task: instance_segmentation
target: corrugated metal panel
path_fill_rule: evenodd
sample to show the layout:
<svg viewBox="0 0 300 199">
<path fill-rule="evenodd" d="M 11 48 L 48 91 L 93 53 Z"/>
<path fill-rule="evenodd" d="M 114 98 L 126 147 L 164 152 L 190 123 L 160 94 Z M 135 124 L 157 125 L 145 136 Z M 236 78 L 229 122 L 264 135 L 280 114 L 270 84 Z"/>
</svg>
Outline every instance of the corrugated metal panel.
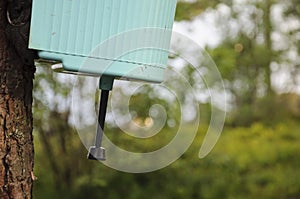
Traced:
<svg viewBox="0 0 300 199">
<path fill-rule="evenodd" d="M 58 53 L 88 57 L 93 56 L 98 58 L 117 59 L 123 61 L 133 62 L 156 65 L 166 65 L 168 53 L 166 51 L 169 47 L 170 40 L 176 4 L 176 0 L 33 0 L 33 8 L 29 47 L 35 49 L 54 53 Z M 162 49 L 135 50 L 120 57 L 116 57 L 117 52 L 123 52 L 133 47 L 144 46 L 145 43 L 155 43 L 157 47 Z M 125 39 L 130 37 L 123 33 L 131 30 L 131 39 Z M 159 28 L 160 30 L 153 34 L 153 29 L 146 28 Z M 137 29 L 146 29 L 143 31 L 132 31 Z M 105 45 L 101 46 L 104 41 Z"/>
</svg>

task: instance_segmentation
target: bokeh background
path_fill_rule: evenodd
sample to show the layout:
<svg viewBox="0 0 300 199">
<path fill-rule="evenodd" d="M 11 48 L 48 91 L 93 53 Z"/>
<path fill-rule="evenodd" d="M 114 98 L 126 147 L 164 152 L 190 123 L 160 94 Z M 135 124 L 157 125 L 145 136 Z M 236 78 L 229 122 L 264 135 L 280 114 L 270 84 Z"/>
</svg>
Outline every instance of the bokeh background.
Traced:
<svg viewBox="0 0 300 199">
<path fill-rule="evenodd" d="M 94 114 L 99 101 L 96 78 L 79 78 L 75 76 L 55 73 L 48 68 L 38 67 L 35 79 L 34 98 L 34 110 L 35 174 L 38 178 L 34 185 L 34 197 L 40 199 L 65 198 L 76 199 L 87 198 L 91 199 L 104 198 L 110 199 L 127 198 L 131 199 L 150 198 L 165 198 L 242 199 L 263 198 L 300 199 L 300 94 L 300 19 L 300 0 L 187 0 L 178 2 L 174 30 L 193 40 L 212 58 L 221 73 L 226 90 L 227 115 L 222 135 L 211 153 L 203 159 L 198 158 L 199 149 L 209 125 L 211 111 L 210 96 L 207 88 L 197 81 L 197 71 L 186 62 L 180 60 L 180 50 L 176 56 L 170 56 L 170 63 L 175 63 L 180 69 L 181 73 L 190 77 L 190 84 L 198 89 L 200 96 L 198 102 L 200 109 L 201 120 L 196 138 L 185 154 L 178 160 L 167 167 L 155 172 L 140 174 L 123 173 L 107 167 L 100 163 L 86 159 L 87 151 L 78 134 L 78 127 L 74 127 L 73 114 L 79 115 L 79 121 L 86 125 L 80 131 L 94 131 L 96 119 L 90 112 Z M 154 104 L 159 104 L 166 108 L 168 120 L 159 134 L 150 139 L 137 139 L 124 134 L 113 121 L 109 109 L 106 130 L 107 136 L 117 145 L 131 151 L 146 152 L 156 150 L 168 143 L 176 134 L 181 116 L 179 104 L 171 103 L 151 86 L 145 85 L 131 96 L 129 107 L 132 120 L 140 126 L 149 126 L 153 122 L 149 116 L 149 108 Z M 126 93 L 126 86 L 116 86 L 114 92 L 119 94 L 120 101 Z M 74 95 L 74 84 L 81 103 L 79 107 L 72 106 Z M 179 43 L 179 48 L 192 54 L 198 52 L 183 43 Z M 201 55 L 198 60 L 199 66 L 207 64 Z M 174 77 L 173 85 L 181 86 Z M 182 98 L 188 96 L 183 87 Z M 211 88 L 218 93 L 218 84 Z M 194 131 L 187 126 L 185 132 Z"/>
</svg>

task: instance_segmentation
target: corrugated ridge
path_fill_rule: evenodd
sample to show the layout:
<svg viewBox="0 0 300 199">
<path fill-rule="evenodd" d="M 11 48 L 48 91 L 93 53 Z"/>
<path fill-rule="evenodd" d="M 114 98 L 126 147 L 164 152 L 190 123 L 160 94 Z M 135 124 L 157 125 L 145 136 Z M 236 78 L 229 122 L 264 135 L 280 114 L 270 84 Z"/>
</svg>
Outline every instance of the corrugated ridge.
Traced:
<svg viewBox="0 0 300 199">
<path fill-rule="evenodd" d="M 85 56 L 90 55 L 91 51 L 96 49 L 99 44 L 110 35 L 122 32 L 125 27 L 132 30 L 137 28 L 148 27 L 155 27 L 169 30 L 172 28 L 174 11 L 174 0 L 111 0 L 47 0 L 45 6 L 52 10 L 53 16 L 48 17 L 47 23 L 51 23 L 51 28 L 47 30 L 50 34 L 50 42 L 49 51 L 74 54 Z M 167 56 L 167 52 L 163 53 L 158 50 L 143 50 L 123 56 L 122 59 L 128 59 L 128 61 L 132 61 L 148 63 L 164 64 Z M 108 46 L 104 46 L 104 48 L 100 49 L 99 54 L 108 58 L 112 55 L 118 46 L 119 48 L 136 44 L 144 39 L 154 40 L 154 36 L 149 38 L 144 38 L 144 34 L 138 34 L 135 40 L 129 41 L 123 40 L 117 44 L 115 40 L 111 40 Z M 156 38 L 161 45 L 168 50 L 169 38 L 161 30 L 161 34 Z M 120 6 L 126 7 L 118 12 Z M 113 19 L 113 24 L 108 22 Z"/>
</svg>

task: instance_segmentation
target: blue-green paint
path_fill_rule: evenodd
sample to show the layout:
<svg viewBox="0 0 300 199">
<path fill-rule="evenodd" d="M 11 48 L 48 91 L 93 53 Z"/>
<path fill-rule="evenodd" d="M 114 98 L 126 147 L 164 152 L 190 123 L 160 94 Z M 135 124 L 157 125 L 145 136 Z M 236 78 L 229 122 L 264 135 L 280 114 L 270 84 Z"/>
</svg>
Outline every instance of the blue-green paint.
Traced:
<svg viewBox="0 0 300 199">
<path fill-rule="evenodd" d="M 159 82 L 163 81 L 163 74 L 166 67 L 168 56 L 168 52 L 176 5 L 176 0 L 33 0 L 32 16 L 29 48 L 38 50 L 40 58 L 48 60 L 54 60 L 62 63 L 61 72 L 78 72 L 86 74 L 101 75 L 106 75 L 146 81 Z"/>
</svg>

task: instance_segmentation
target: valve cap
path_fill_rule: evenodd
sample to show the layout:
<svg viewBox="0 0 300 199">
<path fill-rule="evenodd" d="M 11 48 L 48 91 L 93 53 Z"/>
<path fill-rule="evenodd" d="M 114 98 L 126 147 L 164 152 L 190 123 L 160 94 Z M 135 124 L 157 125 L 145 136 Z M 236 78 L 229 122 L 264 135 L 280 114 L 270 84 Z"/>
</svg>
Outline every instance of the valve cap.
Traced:
<svg viewBox="0 0 300 199">
<path fill-rule="evenodd" d="M 92 146 L 89 148 L 89 152 L 87 158 L 91 160 L 98 160 L 102 161 L 106 160 L 105 153 L 105 148 L 101 147 Z"/>
</svg>

